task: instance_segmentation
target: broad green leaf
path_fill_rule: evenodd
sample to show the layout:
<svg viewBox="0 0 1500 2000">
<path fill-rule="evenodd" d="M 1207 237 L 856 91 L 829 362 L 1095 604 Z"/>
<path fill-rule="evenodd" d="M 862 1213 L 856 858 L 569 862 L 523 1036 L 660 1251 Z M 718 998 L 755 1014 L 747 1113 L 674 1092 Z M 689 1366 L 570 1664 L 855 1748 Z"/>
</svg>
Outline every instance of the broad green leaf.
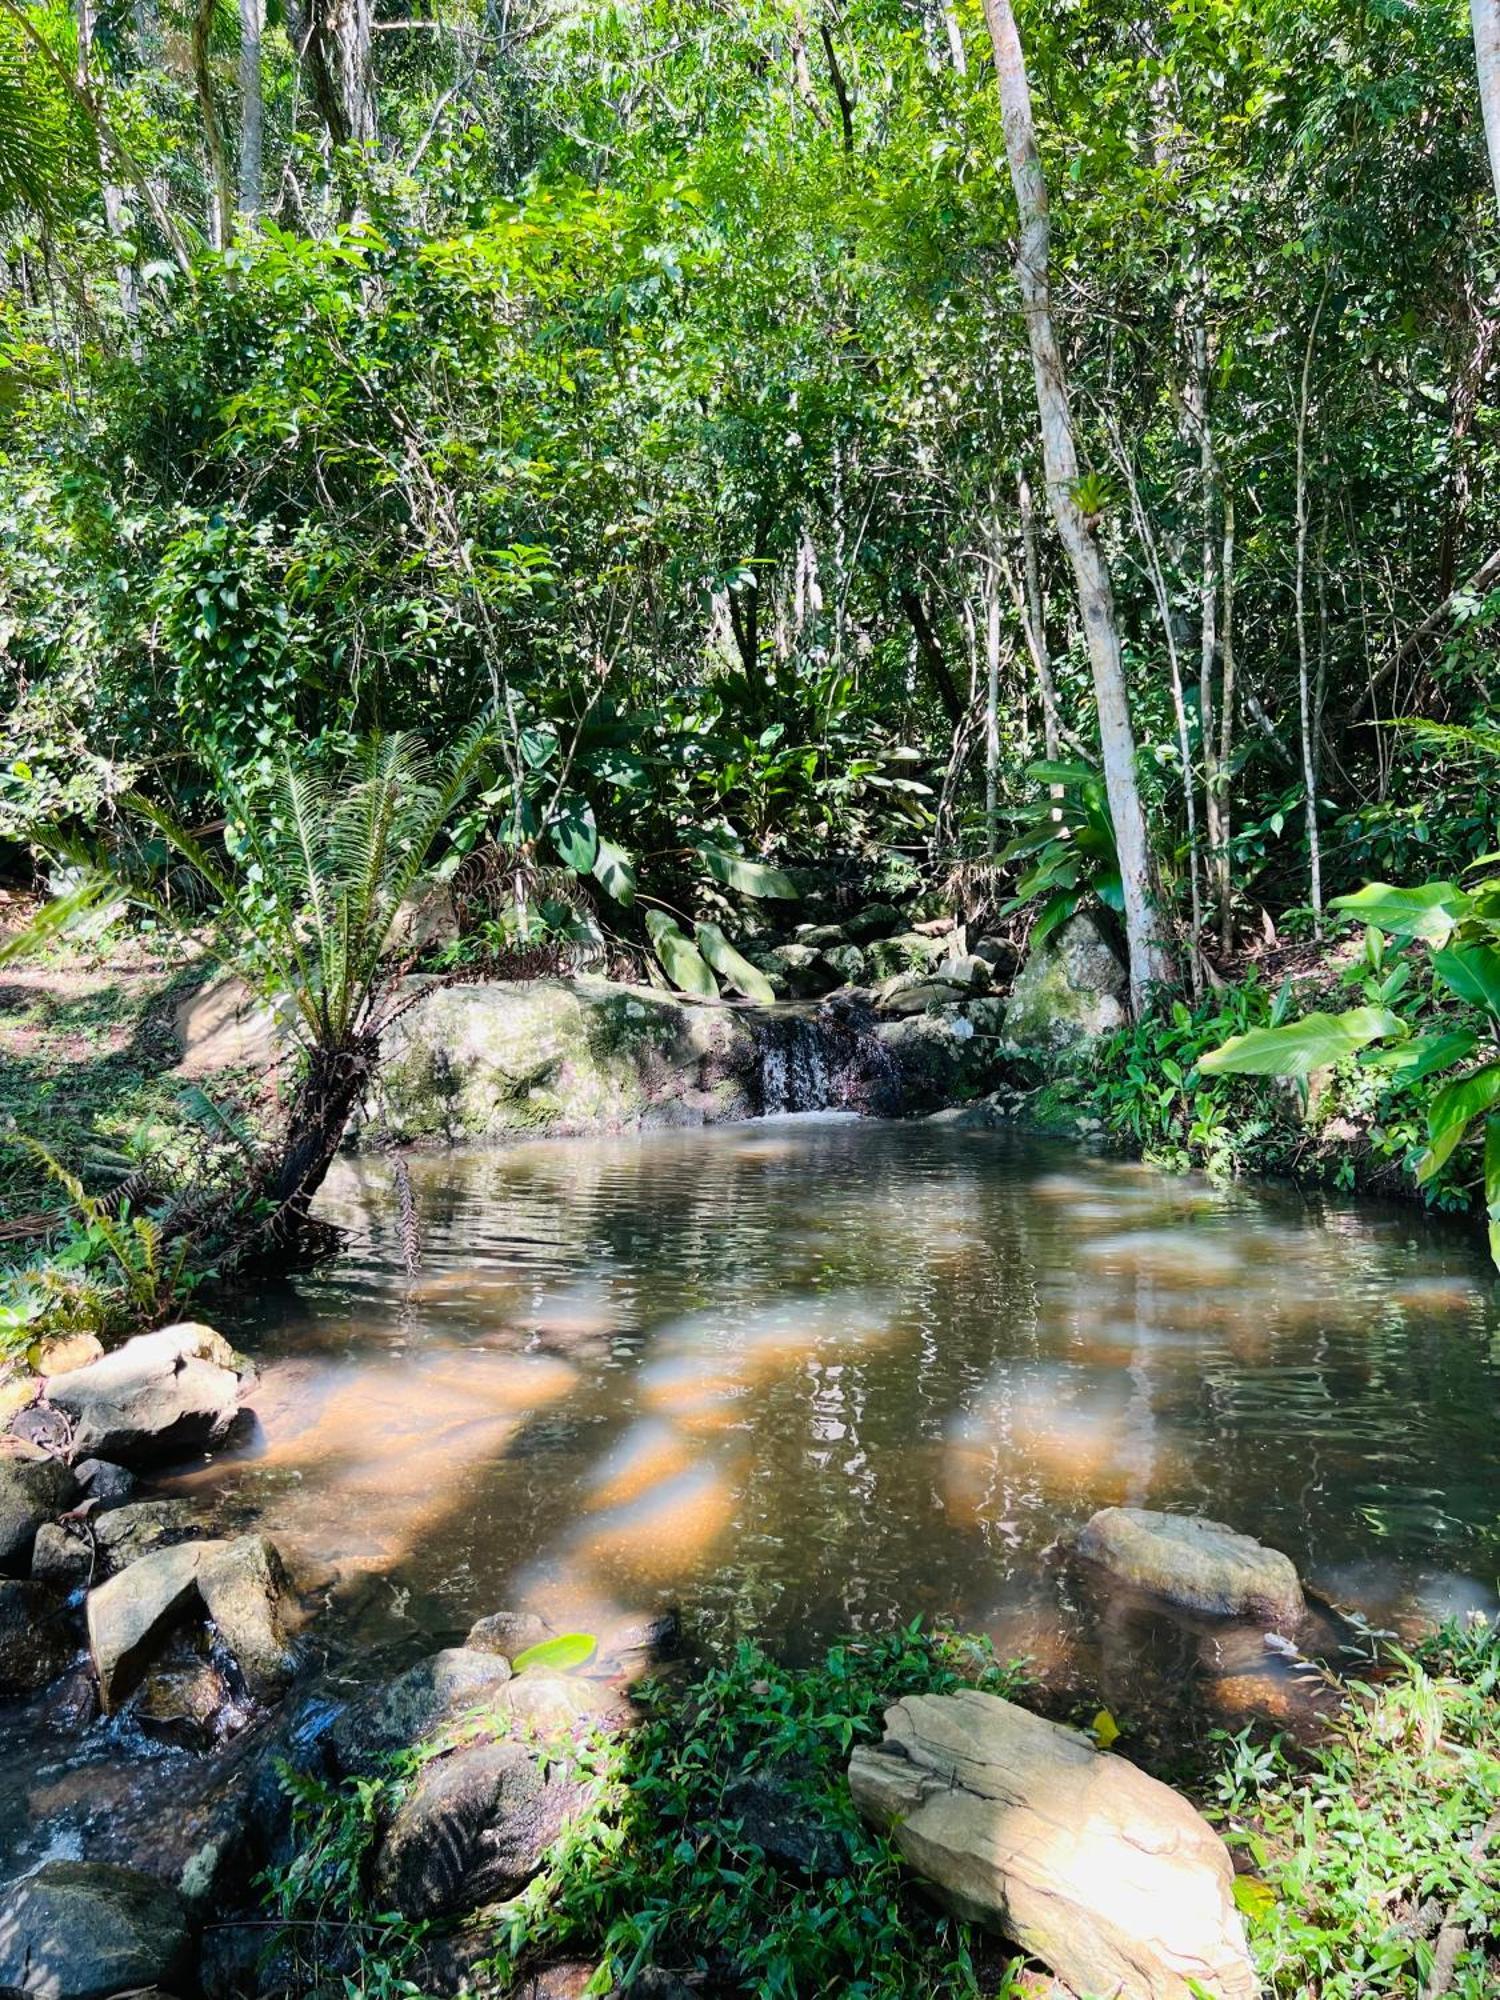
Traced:
<svg viewBox="0 0 1500 2000">
<path fill-rule="evenodd" d="M 1449 1085 L 1435 1095 L 1429 1108 L 1429 1146 L 1417 1163 L 1416 1177 L 1420 1183 L 1431 1179 L 1449 1159 L 1476 1119 L 1488 1112 L 1500 1099 L 1500 1062 L 1493 1062 Z"/>
<path fill-rule="evenodd" d="M 1091 1725 L 1095 1741 L 1101 1749 L 1107 1750 L 1121 1735 L 1120 1727 L 1109 1710 L 1102 1707 L 1096 1714 Z"/>
<path fill-rule="evenodd" d="M 1081 785 L 1097 779 L 1098 773 L 1093 767 L 1080 761 L 1055 760 L 1051 761 L 1043 759 L 1027 765 L 1027 776 L 1032 781 L 1041 784 Z"/>
<path fill-rule="evenodd" d="M 1440 945 L 1446 942 L 1456 924 L 1472 910 L 1471 898 L 1450 882 L 1433 882 L 1409 888 L 1371 882 L 1352 895 L 1333 899 L 1330 907 L 1349 917 L 1399 937 L 1417 938 Z"/>
<path fill-rule="evenodd" d="M 593 870 L 598 852 L 598 837 L 592 808 L 586 800 L 572 794 L 561 801 L 550 825 L 551 839 L 560 859 L 579 874 L 588 874 Z"/>
<path fill-rule="evenodd" d="M 722 884 L 755 898 L 797 900 L 800 893 L 784 871 L 700 842 L 695 849 L 710 875 Z"/>
<path fill-rule="evenodd" d="M 1365 1067 L 1393 1073 L 1406 1083 L 1418 1082 L 1467 1058 L 1477 1045 L 1477 1036 L 1467 1031 L 1454 1031 L 1446 1034 L 1420 1037 L 1392 1048 L 1375 1051 L 1365 1059 Z"/>
<path fill-rule="evenodd" d="M 1484 1185 L 1488 1224 L 1489 1245 L 1493 1262 L 1500 1268 L 1500 1117 L 1493 1116 L 1486 1119 L 1484 1157 Z"/>
<path fill-rule="evenodd" d="M 1032 930 L 1030 940 L 1031 946 L 1035 948 L 1041 945 L 1070 919 L 1077 909 L 1082 899 L 1081 894 L 1071 890 L 1056 896 L 1047 903 Z"/>
<path fill-rule="evenodd" d="M 636 890 L 636 878 L 633 858 L 626 850 L 600 835 L 592 872 L 609 895 L 623 907 L 629 908 L 634 902 Z"/>
<path fill-rule="evenodd" d="M 549 763 L 558 750 L 558 737 L 551 731 L 528 726 L 520 731 L 519 745 L 523 759 L 530 770 L 540 771 Z"/>
<path fill-rule="evenodd" d="M 727 939 L 719 926 L 708 922 L 700 922 L 695 926 L 699 949 L 711 968 L 735 990 L 759 1005 L 774 1004 L 775 993 L 768 979 L 742 956 Z"/>
<path fill-rule="evenodd" d="M 559 1672 L 568 1672 L 590 1661 L 597 1650 L 597 1639 L 590 1633 L 575 1632 L 564 1634 L 539 1642 L 516 1655 L 511 1662 L 512 1670 L 518 1673 L 530 1667 L 540 1667 Z"/>
<path fill-rule="evenodd" d="M 719 988 L 712 972 L 694 944 L 682 931 L 673 919 L 660 911 L 647 911 L 646 924 L 654 949 L 669 979 L 679 990 L 709 998 L 718 997 Z"/>
<path fill-rule="evenodd" d="M 1475 944 L 1454 946 L 1434 952 L 1432 960 L 1433 970 L 1459 997 L 1483 1008 L 1494 1016 L 1500 1017 L 1500 952 L 1493 947 Z"/>
<path fill-rule="evenodd" d="M 1375 1041 L 1406 1032 L 1403 1021 L 1387 1009 L 1364 1006 L 1336 1016 L 1317 1011 L 1283 1026 L 1252 1029 L 1199 1058 L 1197 1068 L 1204 1074 L 1250 1074 L 1299 1078 L 1335 1063 Z"/>
</svg>

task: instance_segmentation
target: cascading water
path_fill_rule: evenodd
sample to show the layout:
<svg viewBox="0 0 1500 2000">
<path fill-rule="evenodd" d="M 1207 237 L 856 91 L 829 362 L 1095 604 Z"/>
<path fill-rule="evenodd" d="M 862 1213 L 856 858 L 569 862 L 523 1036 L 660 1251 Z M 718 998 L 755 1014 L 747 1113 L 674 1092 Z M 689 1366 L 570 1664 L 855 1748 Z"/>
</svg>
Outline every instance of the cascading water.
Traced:
<svg viewBox="0 0 1500 2000">
<path fill-rule="evenodd" d="M 892 1107 L 881 1101 L 895 1073 L 889 1052 L 873 1033 L 868 1018 L 847 1008 L 824 1005 L 812 1012 L 793 1010 L 766 1014 L 759 1035 L 758 1105 L 763 1115 L 830 1110 L 886 1110 Z"/>
</svg>

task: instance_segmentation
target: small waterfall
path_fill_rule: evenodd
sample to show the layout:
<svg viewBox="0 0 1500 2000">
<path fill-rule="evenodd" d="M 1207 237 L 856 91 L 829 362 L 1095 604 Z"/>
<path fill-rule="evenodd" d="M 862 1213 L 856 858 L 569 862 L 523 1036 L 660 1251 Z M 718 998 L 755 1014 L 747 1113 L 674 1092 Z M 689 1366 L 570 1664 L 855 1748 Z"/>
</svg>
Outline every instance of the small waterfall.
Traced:
<svg viewBox="0 0 1500 2000">
<path fill-rule="evenodd" d="M 778 1011 L 764 1015 L 759 1034 L 758 1101 L 762 1116 L 822 1110 L 885 1110 L 882 1098 L 892 1072 L 890 1053 L 872 1032 L 868 1009 L 827 1003 L 813 1011 Z"/>
</svg>

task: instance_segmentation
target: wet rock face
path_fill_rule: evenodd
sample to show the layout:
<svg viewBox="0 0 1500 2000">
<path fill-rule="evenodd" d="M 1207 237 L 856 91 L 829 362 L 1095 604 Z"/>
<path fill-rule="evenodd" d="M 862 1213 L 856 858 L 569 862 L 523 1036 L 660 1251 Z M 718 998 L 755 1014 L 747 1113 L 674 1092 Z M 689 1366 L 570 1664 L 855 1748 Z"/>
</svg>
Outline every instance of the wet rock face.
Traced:
<svg viewBox="0 0 1500 2000">
<path fill-rule="evenodd" d="M 150 1554 L 90 1592 L 86 1610 L 89 1644 L 105 1709 L 112 1709 L 133 1688 L 170 1633 L 185 1622 L 198 1601 L 197 1572 L 205 1544 L 187 1544 Z"/>
<path fill-rule="evenodd" d="M 131 1466 L 158 1463 L 222 1442 L 237 1415 L 244 1383 L 236 1356 L 220 1335 L 202 1324 L 185 1323 L 137 1337 L 85 1367 L 50 1379 L 48 1401 L 71 1421 L 74 1455 L 96 1457 Z"/>
<path fill-rule="evenodd" d="M 59 1595 L 40 1582 L 0 1578 L 0 1699 L 20 1698 L 35 1693 L 65 1669 L 75 1649 L 68 1632 Z"/>
<path fill-rule="evenodd" d="M 586 1788 L 557 1765 L 547 1770 L 533 1750 L 516 1740 L 460 1748 L 427 1764 L 383 1835 L 373 1874 L 378 1901 L 415 1920 L 460 1912 L 513 1893 L 529 1880 L 568 1819 L 586 1802 Z"/>
<path fill-rule="evenodd" d="M 56 1458 L 17 1447 L 0 1451 L 0 1573 L 25 1576 L 30 1566 L 37 1529 L 71 1506 L 77 1491 L 77 1481 L 69 1468 Z"/>
<path fill-rule="evenodd" d="M 1079 1993 L 1108 1993 L 1120 2000 L 1184 2000 L 1207 1991 L 1220 2000 L 1255 2000 L 1260 1991 L 1232 1894 L 1233 1868 L 1225 1845 L 1187 1800 L 1119 1757 L 1098 1751 L 1088 1739 L 991 1695 L 967 1688 L 953 1695 L 909 1697 L 887 1711 L 884 1742 L 855 1750 L 848 1773 L 855 1802 L 868 1819 L 891 1834 L 905 1859 L 944 1904 L 962 1917 L 997 1928 Z"/>
<path fill-rule="evenodd" d="M 337 1774 L 345 1776 L 368 1774 L 379 1769 L 393 1753 L 420 1745 L 445 1724 L 499 1694 L 512 1677 L 509 1661 L 497 1653 L 452 1647 L 419 1662 L 391 1682 L 377 1687 L 342 1712 L 327 1731 L 327 1750 Z"/>
<path fill-rule="evenodd" d="M 1124 1026 L 1128 1020 L 1129 976 L 1096 918 L 1081 912 L 1030 954 L 1013 984 L 1005 1018 L 1006 1037 L 1021 1045 L 1056 1050 L 1078 1047 Z"/>
<path fill-rule="evenodd" d="M 1296 1570 L 1289 1558 L 1220 1522 L 1135 1508 L 1108 1508 L 1096 1513 L 1072 1541 L 1072 1551 L 1128 1587 L 1195 1612 L 1214 1617 L 1254 1619 L 1291 1632 L 1303 1621 L 1307 1608 Z"/>
<path fill-rule="evenodd" d="M 134 1871 L 109 1864 L 53 1861 L 11 1887 L 0 1900 L 0 1991 L 48 2000 L 109 2000 L 109 1996 L 169 1985 L 189 1970 L 191 1931 L 186 1904 L 170 1887 Z"/>
</svg>

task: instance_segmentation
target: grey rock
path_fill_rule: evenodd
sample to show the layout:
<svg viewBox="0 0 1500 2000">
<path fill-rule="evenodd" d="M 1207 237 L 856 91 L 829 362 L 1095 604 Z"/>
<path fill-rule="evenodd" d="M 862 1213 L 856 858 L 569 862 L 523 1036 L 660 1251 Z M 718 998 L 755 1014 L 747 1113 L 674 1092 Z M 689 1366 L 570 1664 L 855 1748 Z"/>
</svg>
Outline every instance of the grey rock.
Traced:
<svg viewBox="0 0 1500 2000">
<path fill-rule="evenodd" d="M 991 983 L 991 969 L 988 962 L 974 953 L 945 958 L 936 969 L 936 975 L 939 980 L 958 989 L 965 995 L 979 996 L 988 993 Z"/>
<path fill-rule="evenodd" d="M 911 1018 L 928 1012 L 934 1008 L 954 1005 L 962 1001 L 964 995 L 961 989 L 934 979 L 909 983 L 904 980 L 895 988 L 886 992 L 880 1001 L 878 1011 L 882 1017 L 897 1019 Z"/>
<path fill-rule="evenodd" d="M 136 1337 L 88 1366 L 50 1379 L 48 1401 L 72 1421 L 75 1452 L 133 1465 L 167 1460 L 221 1441 L 237 1415 L 243 1381 L 235 1355 L 223 1338 L 206 1325 L 185 1323 Z"/>
<path fill-rule="evenodd" d="M 1211 1992 L 1219 2000 L 1256 2000 L 1260 1990 L 1233 1898 L 1233 1865 L 1221 1839 L 1185 1799 L 1123 1759 L 1096 1749 L 1089 1739 L 976 1689 L 947 1695 L 909 1697 L 886 1711 L 884 1743 L 856 1748 L 849 1767 L 850 1790 L 862 1814 L 890 1834 L 908 1864 L 956 1915 L 998 1929 L 1078 1993 L 1111 1994 L 1117 2000 L 1188 2000 L 1191 1993 Z"/>
<path fill-rule="evenodd" d="M 103 1514 L 91 1517 L 90 1524 L 102 1574 L 113 1574 L 161 1548 L 193 1539 L 198 1526 L 191 1503 L 181 1500 L 150 1500 L 123 1504 Z"/>
<path fill-rule="evenodd" d="M 16 1447 L 0 1451 L 0 1572 L 24 1576 L 30 1566 L 33 1542 L 38 1529 L 70 1506 L 77 1490 L 76 1480 L 66 1465 L 54 1457 Z"/>
<path fill-rule="evenodd" d="M 279 1695 L 291 1678 L 297 1662 L 283 1620 L 292 1589 L 275 1545 L 265 1536 L 249 1535 L 208 1548 L 197 1569 L 197 1587 L 208 1614 L 238 1666 L 250 1694 L 259 1701 Z"/>
<path fill-rule="evenodd" d="M 377 1769 L 395 1752 L 415 1747 L 431 1739 L 444 1726 L 496 1702 L 512 1678 L 509 1662 L 498 1654 L 451 1647 L 417 1663 L 400 1676 L 360 1698 L 334 1720 L 327 1734 L 328 1756 L 341 1775 L 367 1774 Z"/>
<path fill-rule="evenodd" d="M 818 998 L 830 992 L 841 982 L 841 975 L 825 954 L 812 946 L 794 942 L 774 947 L 763 956 L 768 974 L 779 973 L 790 996 L 794 998 Z"/>
<path fill-rule="evenodd" d="M 909 971 L 930 972 L 948 953 L 945 939 L 927 937 L 916 931 L 908 931 L 875 941 L 868 946 L 867 957 L 873 975 L 878 979 Z"/>
<path fill-rule="evenodd" d="M 837 924 L 808 924 L 797 926 L 794 936 L 794 942 L 818 950 L 822 950 L 843 945 L 848 941 L 845 929 Z"/>
<path fill-rule="evenodd" d="M 1213 1616 L 1261 1619 L 1283 1630 L 1295 1628 L 1306 1614 L 1306 1604 L 1295 1567 L 1288 1557 L 1223 1524 L 1198 1517 L 1114 1506 L 1097 1512 L 1072 1541 L 1075 1552 L 1128 1586 L 1199 1613 Z"/>
<path fill-rule="evenodd" d="M 1007 1038 L 1020 1045 L 1058 1050 L 1084 1045 L 1127 1024 L 1130 984 L 1124 967 L 1095 916 L 1080 912 L 1029 955 L 1012 988 L 1005 1020 Z"/>
<path fill-rule="evenodd" d="M 191 1927 L 186 1904 L 169 1886 L 135 1871 L 102 1863 L 53 1861 L 10 1887 L 0 1899 L 0 1991 L 48 2000 L 109 2000 L 109 1996 L 167 1985 L 190 1970 Z"/>
<path fill-rule="evenodd" d="M 19 1698 L 36 1692 L 64 1670 L 74 1651 L 57 1595 L 42 1583 L 0 1578 L 0 1699 Z"/>
<path fill-rule="evenodd" d="M 86 1609 L 89 1644 L 105 1710 L 111 1710 L 133 1688 L 167 1636 L 199 1609 L 198 1567 L 206 1551 L 222 1545 L 207 1543 L 189 1543 L 151 1553 L 89 1592 Z"/>
<path fill-rule="evenodd" d="M 164 1655 L 154 1661 L 125 1705 L 125 1711 L 147 1735 L 195 1751 L 209 1748 L 219 1736 L 222 1722 L 234 1713 L 231 1692 L 223 1673 L 208 1655 L 201 1636 L 182 1629 L 168 1640 Z"/>
<path fill-rule="evenodd" d="M 477 1620 L 467 1634 L 463 1645 L 470 1650 L 502 1655 L 509 1659 L 553 1635 L 553 1627 L 544 1619 L 535 1613 L 501 1610 Z"/>
<path fill-rule="evenodd" d="M 1020 955 L 1015 945 L 1005 938 L 982 937 L 972 947 L 974 955 L 982 959 L 990 966 L 993 980 L 999 983 L 1011 977 L 1019 966 Z"/>
<path fill-rule="evenodd" d="M 101 1510 L 118 1507 L 131 1499 L 137 1488 L 136 1476 L 125 1467 L 106 1460 L 91 1458 L 76 1464 L 74 1468 L 75 1476 L 87 1496 L 96 1500 Z"/>
<path fill-rule="evenodd" d="M 462 1748 L 428 1762 L 383 1835 L 375 1863 L 374 1882 L 377 1900 L 414 1920 L 469 1910 L 519 1890 L 537 1870 L 546 1851 L 589 1794 L 557 1764 L 545 1771 L 539 1759 L 519 1741 L 501 1741 Z"/>
<path fill-rule="evenodd" d="M 855 944 L 848 943 L 823 948 L 823 958 L 837 973 L 841 982 L 849 986 L 857 986 L 865 979 L 868 967 L 865 955 Z"/>
<path fill-rule="evenodd" d="M 599 1656 L 604 1659 L 627 1662 L 656 1661 L 668 1656 L 675 1650 L 681 1635 L 680 1613 L 669 1607 L 657 1612 L 625 1617 L 614 1621 L 599 1634 Z"/>
<path fill-rule="evenodd" d="M 87 1587 L 93 1578 L 96 1556 L 87 1528 L 81 1524 L 60 1525 L 48 1522 L 38 1528 L 32 1550 L 31 1573 L 34 1580 L 52 1585 L 66 1591 Z"/>
</svg>

